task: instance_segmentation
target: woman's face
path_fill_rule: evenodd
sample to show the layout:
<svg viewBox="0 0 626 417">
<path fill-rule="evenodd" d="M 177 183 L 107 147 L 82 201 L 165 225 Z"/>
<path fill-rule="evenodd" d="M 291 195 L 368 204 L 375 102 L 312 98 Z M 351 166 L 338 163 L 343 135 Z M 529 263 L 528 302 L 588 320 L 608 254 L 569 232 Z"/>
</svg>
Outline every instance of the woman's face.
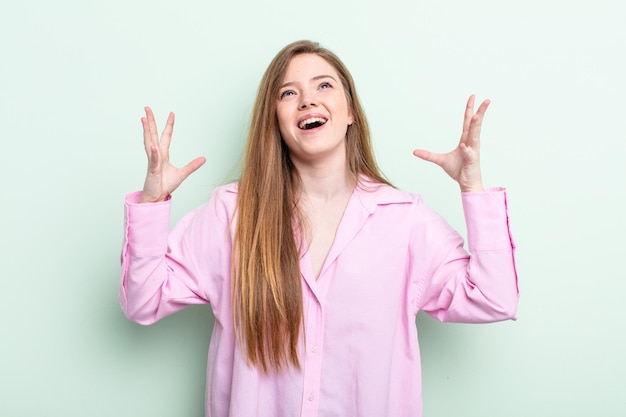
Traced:
<svg viewBox="0 0 626 417">
<path fill-rule="evenodd" d="M 296 56 L 290 61 L 281 84 L 277 99 L 277 116 L 279 128 L 282 138 L 289 149 L 293 163 L 314 164 L 320 162 L 336 161 L 345 162 L 345 139 L 348 126 L 353 123 L 353 115 L 347 101 L 346 94 L 338 74 L 332 65 L 316 54 L 302 54 Z"/>
</svg>

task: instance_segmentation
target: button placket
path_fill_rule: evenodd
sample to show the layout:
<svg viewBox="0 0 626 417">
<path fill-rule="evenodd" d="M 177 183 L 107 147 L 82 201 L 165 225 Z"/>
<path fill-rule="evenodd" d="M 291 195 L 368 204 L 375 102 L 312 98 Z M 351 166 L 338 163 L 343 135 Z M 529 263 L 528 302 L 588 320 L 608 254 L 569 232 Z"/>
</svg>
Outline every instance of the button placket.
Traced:
<svg viewBox="0 0 626 417">
<path fill-rule="evenodd" d="M 306 353 L 306 357 L 304 361 L 303 378 L 304 376 L 303 386 L 302 417 L 313 417 L 317 416 L 319 401 L 319 395 L 321 372 L 321 355 L 318 354 L 320 344 L 322 343 L 323 325 L 322 309 L 319 301 L 316 298 L 309 303 L 306 320 L 306 342 L 307 346 Z"/>
</svg>

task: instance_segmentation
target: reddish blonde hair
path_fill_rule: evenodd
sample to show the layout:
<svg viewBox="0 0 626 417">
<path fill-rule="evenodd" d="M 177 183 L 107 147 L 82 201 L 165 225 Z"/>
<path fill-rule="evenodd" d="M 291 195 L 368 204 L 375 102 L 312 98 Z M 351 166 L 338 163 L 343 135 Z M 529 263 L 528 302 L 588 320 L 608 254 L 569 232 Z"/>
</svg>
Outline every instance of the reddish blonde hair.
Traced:
<svg viewBox="0 0 626 417">
<path fill-rule="evenodd" d="M 296 199 L 299 176 L 289 157 L 289 152 L 280 135 L 276 113 L 279 89 L 288 65 L 293 57 L 302 54 L 316 54 L 324 59 L 335 68 L 342 82 L 354 121 L 348 128 L 346 136 L 347 161 L 350 172 L 357 178 L 360 173 L 376 182 L 388 184 L 378 168 L 372 150 L 368 124 L 356 92 L 354 81 L 346 67 L 335 54 L 311 41 L 298 41 L 286 46 L 274 57 L 262 78 L 253 111 L 239 185 L 233 259 L 232 302 L 235 331 L 250 365 L 258 366 L 266 373 L 271 369 L 279 370 L 290 364 L 300 367 L 297 351 L 303 315 L 301 279 L 299 264 L 300 245 L 294 234 L 294 229 L 303 226 Z"/>
</svg>

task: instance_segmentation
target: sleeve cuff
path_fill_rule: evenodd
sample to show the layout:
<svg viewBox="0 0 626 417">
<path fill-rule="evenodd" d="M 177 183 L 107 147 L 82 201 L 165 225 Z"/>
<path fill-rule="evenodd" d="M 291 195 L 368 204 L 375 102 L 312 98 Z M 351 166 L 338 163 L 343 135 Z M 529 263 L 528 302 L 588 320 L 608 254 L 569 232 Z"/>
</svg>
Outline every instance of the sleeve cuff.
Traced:
<svg viewBox="0 0 626 417">
<path fill-rule="evenodd" d="M 125 230 L 129 248 L 133 252 L 133 256 L 144 257 L 159 256 L 167 252 L 167 248 L 171 206 L 171 198 L 161 202 L 151 203 L 139 203 L 141 192 L 135 192 L 127 195 L 125 200 L 126 230 Z"/>
<path fill-rule="evenodd" d="M 515 247 L 510 231 L 506 189 L 502 187 L 486 188 L 484 192 L 466 192 L 462 193 L 462 199 L 467 230 L 468 244 L 470 251 L 488 251 L 510 249 Z"/>
</svg>

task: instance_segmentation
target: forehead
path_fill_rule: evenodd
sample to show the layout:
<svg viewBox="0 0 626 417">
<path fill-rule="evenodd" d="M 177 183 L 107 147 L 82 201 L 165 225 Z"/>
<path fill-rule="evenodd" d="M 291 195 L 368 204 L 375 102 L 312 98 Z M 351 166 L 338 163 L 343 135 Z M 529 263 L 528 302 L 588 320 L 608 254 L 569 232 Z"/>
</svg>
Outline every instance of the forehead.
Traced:
<svg viewBox="0 0 626 417">
<path fill-rule="evenodd" d="M 339 76 L 335 68 L 327 61 L 318 55 L 307 53 L 298 55 L 292 58 L 287 67 L 283 79 L 283 83 L 292 82 L 302 82 L 310 80 L 321 75 L 328 75 L 333 77 L 337 80 L 339 80 Z"/>
</svg>

